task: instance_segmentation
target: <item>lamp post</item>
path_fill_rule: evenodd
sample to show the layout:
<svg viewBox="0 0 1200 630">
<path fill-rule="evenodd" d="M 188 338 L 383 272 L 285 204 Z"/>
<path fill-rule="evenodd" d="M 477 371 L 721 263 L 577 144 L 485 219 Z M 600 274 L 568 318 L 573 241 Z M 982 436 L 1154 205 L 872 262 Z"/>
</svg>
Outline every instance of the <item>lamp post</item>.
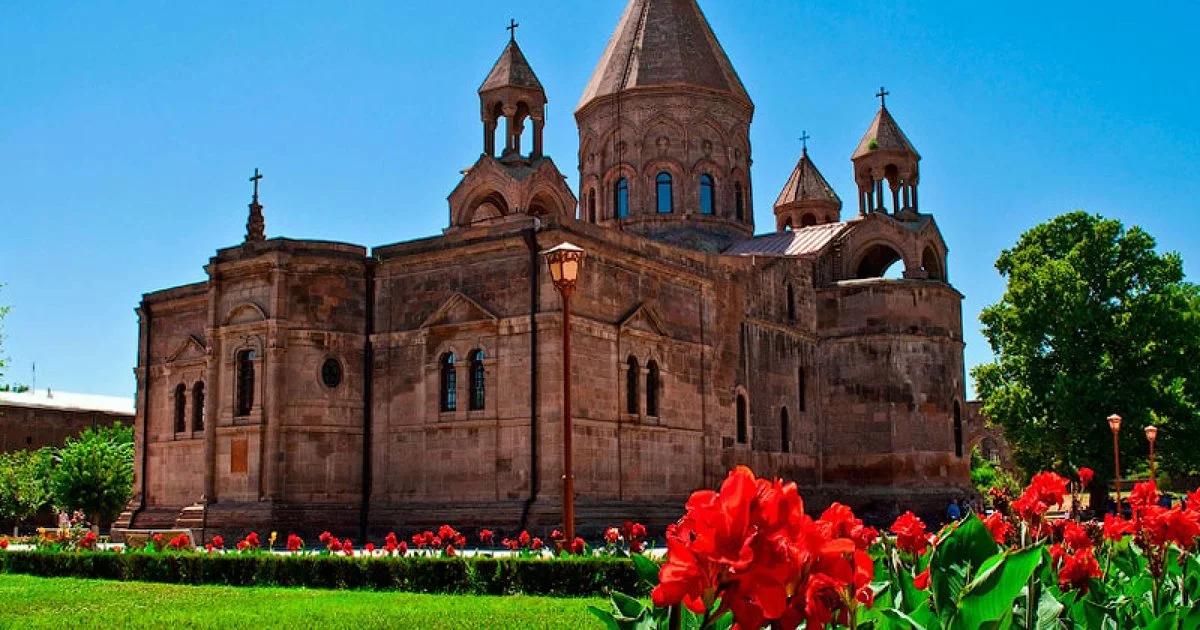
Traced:
<svg viewBox="0 0 1200 630">
<path fill-rule="evenodd" d="M 1116 510 L 1117 516 L 1121 516 L 1121 495 L 1120 476 L 1119 453 L 1119 443 L 1118 438 L 1122 420 L 1121 416 L 1114 414 L 1106 418 L 1113 435 L 1114 455 L 1115 486 L 1116 490 Z"/>
<path fill-rule="evenodd" d="M 1146 437 L 1149 443 L 1150 462 L 1151 474 L 1151 480 L 1157 483 L 1157 472 L 1155 458 L 1155 445 L 1158 432 L 1158 428 L 1153 425 L 1147 425 L 1144 430 Z"/>
<path fill-rule="evenodd" d="M 560 294 L 563 306 L 562 323 L 563 366 L 563 528 L 567 549 L 571 549 L 575 539 L 573 465 L 572 446 L 571 390 L 570 315 L 570 298 L 576 288 L 580 269 L 585 253 L 583 249 L 565 242 L 542 253 L 547 263 L 553 284 Z"/>
</svg>

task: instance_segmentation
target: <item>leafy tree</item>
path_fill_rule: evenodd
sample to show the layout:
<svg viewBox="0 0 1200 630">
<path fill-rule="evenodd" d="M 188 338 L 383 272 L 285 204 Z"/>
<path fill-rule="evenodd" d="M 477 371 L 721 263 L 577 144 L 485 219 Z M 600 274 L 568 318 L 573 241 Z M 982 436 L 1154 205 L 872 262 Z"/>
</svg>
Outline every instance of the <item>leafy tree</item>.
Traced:
<svg viewBox="0 0 1200 630">
<path fill-rule="evenodd" d="M 1169 471 L 1187 472 L 1200 468 L 1200 413 L 1200 361 L 1200 293 L 1195 285 L 1184 281 L 1182 262 L 1178 253 L 1157 254 L 1153 237 L 1138 227 L 1125 228 L 1120 222 L 1077 211 L 1056 218 L 1025 233 L 1014 248 L 1003 251 L 995 266 L 1008 281 L 1004 297 L 981 314 L 982 328 L 996 359 L 973 370 L 985 415 L 1004 427 L 1019 464 L 1027 470 L 1058 469 L 1068 473 L 1083 465 L 1097 470 L 1093 488 L 1105 488 L 1113 475 L 1112 436 L 1105 419 L 1115 412 L 1124 418 L 1121 434 L 1121 464 L 1126 474 L 1147 459 L 1148 444 L 1141 428 L 1152 423 L 1159 426 L 1159 462 Z"/>
<path fill-rule="evenodd" d="M 9 453 L 0 454 L 0 517 L 14 519 L 18 525 L 23 521 L 31 518 L 51 501 L 49 477 L 52 466 L 53 452 L 49 447 L 36 451 L 16 451 Z"/>
<path fill-rule="evenodd" d="M 55 467 L 51 475 L 51 486 L 55 504 L 62 509 L 83 511 L 97 525 L 101 520 L 112 521 L 126 504 L 132 493 L 133 475 L 133 432 L 131 427 L 124 427 L 119 423 L 110 428 L 89 429 L 76 438 L 71 438 L 58 453 Z"/>
</svg>

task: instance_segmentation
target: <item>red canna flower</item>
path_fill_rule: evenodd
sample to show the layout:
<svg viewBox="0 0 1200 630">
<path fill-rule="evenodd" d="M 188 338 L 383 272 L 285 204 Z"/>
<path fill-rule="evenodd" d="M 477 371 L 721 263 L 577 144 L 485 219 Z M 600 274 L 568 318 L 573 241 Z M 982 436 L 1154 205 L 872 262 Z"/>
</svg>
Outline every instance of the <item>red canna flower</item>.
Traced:
<svg viewBox="0 0 1200 630">
<path fill-rule="evenodd" d="M 1104 536 L 1107 540 L 1114 541 L 1119 541 L 1125 536 L 1134 533 L 1135 529 L 1133 523 L 1113 514 L 1109 514 L 1105 516 L 1103 527 Z"/>
<path fill-rule="evenodd" d="M 335 537 L 331 537 L 327 543 L 327 548 L 329 552 L 334 553 L 340 553 L 342 550 L 342 544 L 340 540 Z"/>
<path fill-rule="evenodd" d="M 1063 563 L 1058 575 L 1060 588 L 1065 591 L 1072 590 L 1079 590 L 1086 592 L 1091 579 L 1102 577 L 1102 573 L 1093 553 L 1091 548 L 1076 552 L 1074 555 L 1063 555 Z"/>
<path fill-rule="evenodd" d="M 238 551 L 244 551 L 249 547 L 248 543 L 244 540 L 242 540 L 237 543 L 236 547 Z"/>
<path fill-rule="evenodd" d="M 304 546 L 303 540 L 298 536 L 294 534 L 289 534 L 287 540 L 287 550 L 290 552 L 295 553 L 301 550 Z"/>
<path fill-rule="evenodd" d="M 325 531 L 320 534 L 319 538 L 319 542 L 324 545 L 328 545 L 328 544 L 332 538 L 330 531 Z"/>
<path fill-rule="evenodd" d="M 1092 469 L 1085 467 L 1081 467 L 1077 473 L 1080 484 L 1083 488 L 1089 486 L 1094 476 L 1094 472 Z"/>
<path fill-rule="evenodd" d="M 1005 518 L 1003 513 L 996 511 L 984 519 L 984 523 L 998 545 L 1006 545 L 1008 539 L 1015 531 L 1013 525 Z"/>
<path fill-rule="evenodd" d="M 614 527 L 608 527 L 605 532 L 605 541 L 608 546 L 616 546 L 620 539 L 620 532 Z"/>
<path fill-rule="evenodd" d="M 341 551 L 344 555 L 349 556 L 354 556 L 354 547 L 352 541 L 349 539 L 344 539 L 341 544 Z"/>
<path fill-rule="evenodd" d="M 535 551 L 540 551 L 544 546 L 544 542 L 539 537 L 534 537 L 530 543 L 530 548 Z"/>
<path fill-rule="evenodd" d="M 571 546 L 571 553 L 578 555 L 583 554 L 586 548 L 586 544 L 584 540 L 580 537 L 576 537 L 573 542 Z"/>
<path fill-rule="evenodd" d="M 904 552 L 916 555 L 922 555 L 927 549 L 930 543 L 926 537 L 926 526 L 916 515 L 909 511 L 899 517 L 891 527 L 891 532 L 897 536 L 896 543 L 897 548 Z"/>
<path fill-rule="evenodd" d="M 260 544 L 259 536 L 256 532 L 252 531 L 247 536 L 244 541 L 246 544 L 246 546 L 252 549 L 259 549 L 261 545 Z"/>
<path fill-rule="evenodd" d="M 9 540 L 6 538 L 0 538 L 0 550 L 5 550 L 8 548 L 9 544 Z"/>
<path fill-rule="evenodd" d="M 930 583 L 930 570 L 928 566 L 924 571 L 914 577 L 914 586 L 919 590 L 928 590 Z"/>
<path fill-rule="evenodd" d="M 1137 513 L 1151 506 L 1156 506 L 1158 501 L 1158 492 L 1154 481 L 1147 481 L 1136 484 L 1133 490 L 1128 497 L 1128 501 L 1135 513 Z"/>
<path fill-rule="evenodd" d="M 385 549 L 388 554 L 393 554 L 399 547 L 399 542 L 394 532 L 390 532 L 385 538 Z"/>
<path fill-rule="evenodd" d="M 223 536 L 217 535 L 212 538 L 212 545 L 217 549 L 224 549 L 224 541 Z"/>
<path fill-rule="evenodd" d="M 369 554 L 373 553 L 376 549 L 374 544 L 372 543 L 368 543 L 364 545 L 364 550 Z"/>
<path fill-rule="evenodd" d="M 181 550 L 187 548 L 190 544 L 190 538 L 185 534 L 181 534 L 172 538 L 172 540 L 168 543 L 168 547 L 173 550 Z"/>
<path fill-rule="evenodd" d="M 441 549 L 446 541 L 445 541 L 439 536 L 433 536 L 429 541 L 430 546 L 436 549 Z"/>
<path fill-rule="evenodd" d="M 560 530 L 554 529 L 550 536 L 550 540 L 557 543 L 565 540 L 565 534 Z"/>
<path fill-rule="evenodd" d="M 1200 511 L 1200 487 L 1195 491 L 1187 494 L 1187 506 L 1190 511 Z"/>
<path fill-rule="evenodd" d="M 1073 521 L 1063 521 L 1064 523 L 1062 530 L 1064 544 L 1069 548 L 1075 551 L 1080 551 L 1086 549 L 1090 549 L 1093 545 L 1092 541 L 1085 529 L 1080 525 Z"/>
<path fill-rule="evenodd" d="M 214 546 L 212 543 L 208 543 L 206 544 L 205 545 L 205 551 L 210 554 L 214 552 Z"/>
<path fill-rule="evenodd" d="M 494 536 L 494 532 L 489 529 L 482 529 L 479 533 L 479 539 L 481 544 L 489 546 L 493 545 Z"/>
<path fill-rule="evenodd" d="M 1200 535 L 1200 513 L 1184 510 L 1177 506 L 1169 510 L 1158 506 L 1144 508 L 1143 513 L 1142 525 L 1147 537 L 1151 544 L 1160 547 L 1172 542 L 1178 545 L 1185 550 L 1190 550 Z"/>
<path fill-rule="evenodd" d="M 531 537 L 528 531 L 522 531 L 518 537 L 517 541 L 520 548 L 526 548 L 530 546 L 531 542 Z"/>
<path fill-rule="evenodd" d="M 447 557 L 453 557 L 457 555 L 454 545 L 449 545 L 445 548 L 444 552 Z"/>
<path fill-rule="evenodd" d="M 407 554 L 408 549 L 407 542 L 401 541 L 398 546 L 397 549 L 400 555 L 402 556 Z"/>
</svg>

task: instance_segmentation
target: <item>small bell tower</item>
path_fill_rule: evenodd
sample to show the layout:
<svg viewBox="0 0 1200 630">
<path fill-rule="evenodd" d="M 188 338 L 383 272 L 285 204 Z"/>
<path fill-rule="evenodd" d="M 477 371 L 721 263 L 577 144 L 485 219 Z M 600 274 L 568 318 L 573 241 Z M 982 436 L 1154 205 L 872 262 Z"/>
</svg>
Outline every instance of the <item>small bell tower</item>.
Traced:
<svg viewBox="0 0 1200 630">
<path fill-rule="evenodd" d="M 510 41 L 478 91 L 480 97 L 484 136 L 484 154 L 506 161 L 535 160 L 543 156 L 543 133 L 547 98 L 544 90 L 515 39 L 515 30 L 519 25 L 513 19 L 509 24 Z M 532 147 L 521 147 L 521 141 L 526 123 L 533 123 Z M 504 145 L 497 156 L 496 131 L 502 119 L 504 123 Z"/>
<path fill-rule="evenodd" d="M 801 157 L 775 203 L 776 228 L 779 232 L 839 221 L 842 203 L 840 199 L 809 157 L 807 149 L 807 142 L 810 137 L 805 131 L 801 137 L 803 145 Z"/>
<path fill-rule="evenodd" d="M 852 156 L 856 181 L 859 193 L 859 211 L 862 216 L 870 212 L 890 213 L 900 220 L 915 219 L 919 210 L 917 191 L 920 156 L 886 107 L 886 97 L 890 93 L 882 87 L 876 97 L 881 99 L 881 106 Z"/>
</svg>

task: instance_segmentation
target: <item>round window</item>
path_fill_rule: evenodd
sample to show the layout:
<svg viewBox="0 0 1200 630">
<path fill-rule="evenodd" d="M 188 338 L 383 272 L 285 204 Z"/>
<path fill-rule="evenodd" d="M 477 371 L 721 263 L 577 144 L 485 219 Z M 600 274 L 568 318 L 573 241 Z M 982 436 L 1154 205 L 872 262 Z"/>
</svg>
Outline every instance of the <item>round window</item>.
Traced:
<svg viewBox="0 0 1200 630">
<path fill-rule="evenodd" d="M 323 384 L 327 387 L 331 388 L 335 388 L 339 386 L 343 377 L 343 372 L 341 364 L 335 359 L 331 358 L 325 361 L 321 370 L 321 376 Z"/>
</svg>

